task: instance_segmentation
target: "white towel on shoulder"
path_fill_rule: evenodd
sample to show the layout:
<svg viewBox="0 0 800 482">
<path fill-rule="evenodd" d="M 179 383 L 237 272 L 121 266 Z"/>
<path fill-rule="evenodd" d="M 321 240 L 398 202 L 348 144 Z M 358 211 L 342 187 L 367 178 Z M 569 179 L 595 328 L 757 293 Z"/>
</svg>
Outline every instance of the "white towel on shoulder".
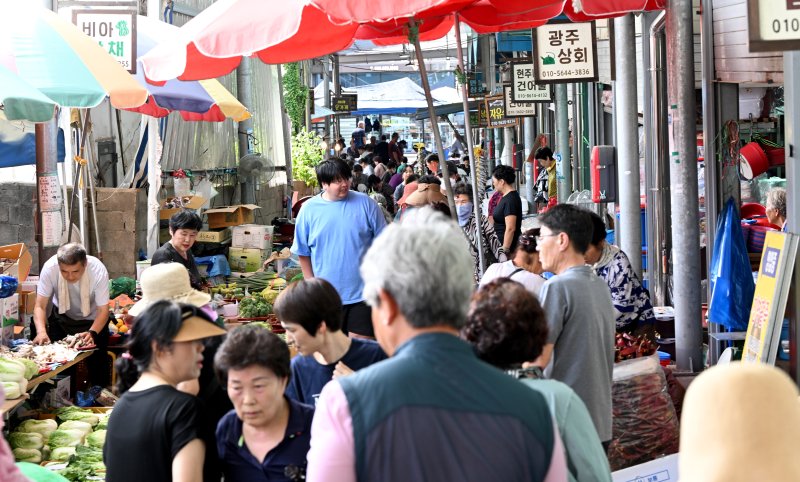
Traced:
<svg viewBox="0 0 800 482">
<path fill-rule="evenodd" d="M 85 317 L 89 315 L 90 311 L 90 279 L 88 265 L 79 282 L 80 297 L 81 303 L 81 315 Z M 70 310 L 71 304 L 69 290 L 69 283 L 59 271 L 58 286 L 58 313 L 63 314 Z"/>
</svg>

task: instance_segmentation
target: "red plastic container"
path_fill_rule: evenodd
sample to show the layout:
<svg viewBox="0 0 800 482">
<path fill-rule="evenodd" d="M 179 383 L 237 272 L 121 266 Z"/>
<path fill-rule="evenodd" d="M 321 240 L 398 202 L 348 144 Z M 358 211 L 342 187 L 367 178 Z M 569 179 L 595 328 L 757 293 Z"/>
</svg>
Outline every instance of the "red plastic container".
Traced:
<svg viewBox="0 0 800 482">
<path fill-rule="evenodd" d="M 768 158 L 763 148 L 756 142 L 751 142 L 740 148 L 740 170 L 743 178 L 750 180 L 767 171 L 770 166 Z"/>
</svg>

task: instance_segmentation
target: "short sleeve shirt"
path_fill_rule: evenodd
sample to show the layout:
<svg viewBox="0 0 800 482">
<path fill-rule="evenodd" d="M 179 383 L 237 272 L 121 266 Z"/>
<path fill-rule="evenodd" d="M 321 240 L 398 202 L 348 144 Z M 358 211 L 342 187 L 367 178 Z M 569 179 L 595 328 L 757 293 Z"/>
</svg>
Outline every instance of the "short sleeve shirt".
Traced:
<svg viewBox="0 0 800 482">
<path fill-rule="evenodd" d="M 386 226 L 386 220 L 378 204 L 368 196 L 351 190 L 345 199 L 337 201 L 329 201 L 318 195 L 308 200 L 299 212 L 295 227 L 295 236 L 291 251 L 299 256 L 310 257 L 314 275 L 330 282 L 338 292 L 344 305 L 362 302 L 364 284 L 359 272 L 359 267 L 363 256 L 373 241 Z"/>
<path fill-rule="evenodd" d="M 197 399 L 168 385 L 163 385 L 136 392 L 127 391 L 117 402 L 108 422 L 108 430 L 103 451 L 103 457 L 107 469 L 106 482 L 170 482 L 172 478 L 172 462 L 177 453 L 190 442 L 201 437 L 201 432 L 198 428 L 199 403 Z"/>
<path fill-rule="evenodd" d="M 505 221 L 505 216 L 516 216 L 516 222 L 514 235 L 510 246 L 511 250 L 515 249 L 517 244 L 518 238 L 521 233 L 522 215 L 522 206 L 521 199 L 518 192 L 515 190 L 509 192 L 503 196 L 493 211 L 493 216 L 495 231 L 499 240 L 503 243 L 506 226 Z"/>
<path fill-rule="evenodd" d="M 90 302 L 90 312 L 86 315 L 81 314 L 80 282 L 68 284 L 68 288 L 70 299 L 70 308 L 64 315 L 73 320 L 95 320 L 97 306 L 106 306 L 109 301 L 109 277 L 107 269 L 100 260 L 93 256 L 87 256 L 87 265 L 86 269 L 89 275 L 89 286 L 91 291 Z M 40 272 L 40 278 L 37 287 L 37 295 L 52 299 L 55 306 L 60 306 L 58 298 L 58 283 L 60 272 L 57 257 L 53 256 L 46 261 Z"/>
<path fill-rule="evenodd" d="M 353 370 L 356 371 L 388 358 L 376 341 L 357 339 L 352 339 L 350 347 L 343 357 L 335 362 L 327 365 L 320 364 L 313 356 L 299 355 L 293 358 L 291 364 L 291 377 L 286 392 L 287 396 L 300 402 L 315 406 L 323 387 L 331 380 L 336 364 L 340 361 Z"/>
</svg>

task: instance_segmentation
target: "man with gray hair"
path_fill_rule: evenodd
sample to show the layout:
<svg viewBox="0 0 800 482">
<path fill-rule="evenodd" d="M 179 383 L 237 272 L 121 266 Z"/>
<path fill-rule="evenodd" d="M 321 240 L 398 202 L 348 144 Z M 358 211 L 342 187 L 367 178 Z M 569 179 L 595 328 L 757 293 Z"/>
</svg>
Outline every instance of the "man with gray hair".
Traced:
<svg viewBox="0 0 800 482">
<path fill-rule="evenodd" d="M 33 342 L 37 345 L 63 339 L 68 335 L 74 335 L 85 345 L 96 345 L 98 350 L 88 360 L 90 378 L 93 384 L 103 386 L 107 385 L 108 371 L 106 360 L 106 348 L 108 341 L 107 323 L 109 318 L 109 277 L 107 269 L 100 260 L 95 257 L 87 255 L 85 248 L 79 243 L 69 243 L 60 247 L 56 255 L 47 260 L 41 270 L 34 310 L 34 325 L 32 329 Z M 50 300 L 53 304 L 52 312 L 48 318 L 47 311 Z"/>
<path fill-rule="evenodd" d="M 472 264 L 468 246 L 457 225 L 428 207 L 409 213 L 403 222 L 390 225 L 373 243 L 361 263 L 361 273 L 365 283 L 364 296 L 372 310 L 372 321 L 377 340 L 390 359 L 363 369 L 350 376 L 333 380 L 325 386 L 319 399 L 313 424 L 307 476 L 309 482 L 444 480 L 476 481 L 499 480 L 506 482 L 567 480 L 563 447 L 543 396 L 481 361 L 475 355 L 470 346 L 458 338 L 459 329 L 464 325 L 473 287 Z M 413 263 L 406 259 L 407 252 L 418 253 Z"/>
</svg>

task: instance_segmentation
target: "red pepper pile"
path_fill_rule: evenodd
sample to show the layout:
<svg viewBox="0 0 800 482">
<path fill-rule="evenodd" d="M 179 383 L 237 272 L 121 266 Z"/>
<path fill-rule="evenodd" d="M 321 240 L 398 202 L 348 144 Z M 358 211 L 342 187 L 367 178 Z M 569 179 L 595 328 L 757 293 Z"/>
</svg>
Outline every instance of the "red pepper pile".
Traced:
<svg viewBox="0 0 800 482">
<path fill-rule="evenodd" d="M 618 363 L 625 360 L 649 356 L 655 353 L 657 348 L 656 344 L 645 335 L 641 335 L 637 337 L 626 333 L 616 333 L 615 346 L 615 362 Z"/>
</svg>

